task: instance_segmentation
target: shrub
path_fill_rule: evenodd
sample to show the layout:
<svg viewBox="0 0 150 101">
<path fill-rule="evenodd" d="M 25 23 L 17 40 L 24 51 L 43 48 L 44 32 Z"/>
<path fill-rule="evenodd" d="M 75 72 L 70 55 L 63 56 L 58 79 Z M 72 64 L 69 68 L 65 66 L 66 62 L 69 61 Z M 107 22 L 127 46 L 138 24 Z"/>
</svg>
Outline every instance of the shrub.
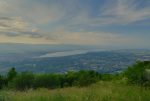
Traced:
<svg viewBox="0 0 150 101">
<path fill-rule="evenodd" d="M 14 79 L 17 75 L 17 73 L 14 67 L 10 69 L 7 74 L 7 80 L 10 81 Z"/>
<path fill-rule="evenodd" d="M 92 71 L 79 71 L 77 77 L 78 86 L 87 86 L 98 81 L 99 79 L 100 81 L 100 76 L 101 78 L 100 74 L 96 73 L 98 72 Z"/>
<path fill-rule="evenodd" d="M 34 88 L 44 87 L 47 88 L 56 88 L 60 87 L 60 75 L 54 74 L 39 74 L 41 75 L 36 75 L 34 81 Z"/>
<path fill-rule="evenodd" d="M 34 75 L 32 73 L 28 72 L 22 72 L 22 73 L 16 76 L 16 77 L 12 82 L 12 83 L 15 89 L 16 88 L 18 90 L 23 90 L 28 89 L 33 87 Z"/>
<path fill-rule="evenodd" d="M 6 82 L 5 78 L 4 77 L 0 75 L 0 89 L 4 88 L 2 87 L 5 86 Z"/>
<path fill-rule="evenodd" d="M 83 70 L 76 72 L 70 71 L 64 74 L 34 74 L 30 72 L 26 72 L 18 73 L 16 72 L 15 68 L 11 68 L 8 73 L 6 77 L 7 78 L 0 76 L 0 88 L 4 87 L 2 86 L 6 86 L 6 87 L 18 90 L 24 90 L 32 88 L 34 89 L 39 88 L 52 88 L 50 89 L 57 88 L 62 88 L 68 86 L 66 87 L 77 86 L 81 86 L 79 87 L 87 86 L 100 80 L 102 75 L 97 72 L 91 70 L 87 71 L 83 71 Z"/>
<path fill-rule="evenodd" d="M 130 67 L 124 72 L 126 77 L 128 78 L 128 82 L 133 84 L 137 84 L 142 86 L 147 82 L 149 81 L 147 80 L 145 74 L 146 76 L 146 71 L 145 73 L 146 69 L 150 69 L 150 61 L 146 61 L 142 62 L 138 61 L 137 63 Z"/>
</svg>

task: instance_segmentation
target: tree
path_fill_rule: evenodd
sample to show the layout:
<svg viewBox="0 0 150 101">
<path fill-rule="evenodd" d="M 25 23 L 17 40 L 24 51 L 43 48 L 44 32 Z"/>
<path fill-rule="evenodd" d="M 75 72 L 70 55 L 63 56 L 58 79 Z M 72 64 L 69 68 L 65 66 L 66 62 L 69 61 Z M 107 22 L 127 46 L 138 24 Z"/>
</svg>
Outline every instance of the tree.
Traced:
<svg viewBox="0 0 150 101">
<path fill-rule="evenodd" d="M 145 73 L 146 69 L 150 69 L 150 61 L 142 61 L 144 62 L 139 61 L 137 62 L 135 62 L 137 63 L 127 69 L 124 74 L 126 74 L 124 75 L 128 78 L 128 82 L 130 83 L 137 84 L 143 86 L 147 81 L 146 76 L 145 78 Z"/>
<path fill-rule="evenodd" d="M 7 78 L 8 82 L 13 80 L 17 75 L 17 73 L 14 67 L 10 69 L 7 74 Z"/>
<path fill-rule="evenodd" d="M 90 70 L 88 71 L 79 71 L 77 74 L 78 77 L 77 78 L 78 87 L 79 86 L 83 87 L 81 86 L 87 86 L 98 81 L 99 79 L 100 81 L 100 77 L 101 77 L 99 73 L 98 73 L 94 71 Z"/>
<path fill-rule="evenodd" d="M 0 89 L 2 89 L 2 88 L 5 84 L 5 82 L 4 77 L 0 75 Z"/>
<path fill-rule="evenodd" d="M 19 76 L 18 74 L 14 80 L 13 78 L 13 83 L 11 84 L 13 84 L 15 89 L 20 90 L 25 90 L 31 88 L 33 88 L 34 76 L 32 73 L 28 72 L 23 72 L 19 74 Z"/>
<path fill-rule="evenodd" d="M 66 75 L 65 74 L 65 79 L 64 86 L 71 86 L 75 85 L 75 81 L 77 80 L 77 76 L 78 76 L 77 72 L 72 71 L 68 71 Z"/>
<path fill-rule="evenodd" d="M 61 86 L 61 82 L 60 77 L 62 76 L 55 74 L 42 74 L 38 75 L 35 75 L 34 84 L 34 88 L 44 87 L 47 88 L 57 88 Z"/>
</svg>

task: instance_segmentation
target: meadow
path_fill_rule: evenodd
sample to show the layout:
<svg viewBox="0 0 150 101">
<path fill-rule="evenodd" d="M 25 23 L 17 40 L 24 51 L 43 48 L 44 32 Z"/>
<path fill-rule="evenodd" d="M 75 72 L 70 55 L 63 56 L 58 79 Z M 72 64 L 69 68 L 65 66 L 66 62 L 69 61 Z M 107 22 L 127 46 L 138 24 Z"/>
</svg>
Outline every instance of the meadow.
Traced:
<svg viewBox="0 0 150 101">
<path fill-rule="evenodd" d="M 87 87 L 71 87 L 59 89 L 49 89 L 41 88 L 34 90 L 30 89 L 25 91 L 5 90 L 1 90 L 0 93 L 0 101 L 150 101 L 150 90 L 149 88 L 139 87 L 140 86 L 126 84 L 125 80 L 121 80 L 119 81 L 100 81 Z"/>
</svg>

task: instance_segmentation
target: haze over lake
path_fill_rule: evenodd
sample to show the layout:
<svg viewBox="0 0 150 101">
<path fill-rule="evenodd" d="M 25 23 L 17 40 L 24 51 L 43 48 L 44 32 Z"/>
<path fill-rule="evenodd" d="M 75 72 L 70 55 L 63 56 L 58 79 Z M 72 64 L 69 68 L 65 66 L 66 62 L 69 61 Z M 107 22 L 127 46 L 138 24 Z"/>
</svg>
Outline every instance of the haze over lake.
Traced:
<svg viewBox="0 0 150 101">
<path fill-rule="evenodd" d="M 39 56 L 38 58 L 42 58 L 55 57 L 61 57 L 68 56 L 81 54 L 85 54 L 91 52 L 95 52 L 102 51 L 102 49 L 94 49 L 96 50 L 92 49 L 94 50 L 78 50 L 64 51 L 58 52 L 48 53 L 44 55 Z M 104 51 L 104 50 L 103 49 L 103 51 Z"/>
</svg>

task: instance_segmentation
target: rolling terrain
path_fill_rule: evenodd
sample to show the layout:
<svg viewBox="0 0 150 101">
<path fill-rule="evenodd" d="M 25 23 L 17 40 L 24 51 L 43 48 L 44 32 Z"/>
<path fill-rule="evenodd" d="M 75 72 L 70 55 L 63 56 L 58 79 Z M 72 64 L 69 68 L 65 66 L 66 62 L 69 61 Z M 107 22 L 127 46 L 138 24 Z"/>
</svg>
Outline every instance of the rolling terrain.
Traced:
<svg viewBox="0 0 150 101">
<path fill-rule="evenodd" d="M 0 44 L 0 73 L 6 73 L 11 67 L 15 67 L 17 71 L 21 72 L 22 71 L 31 71 L 37 73 L 44 73 L 48 72 L 55 73 L 63 73 L 67 71 L 74 70 L 72 71 L 85 70 L 94 70 L 103 73 L 110 73 L 119 72 L 123 70 L 134 63 L 138 60 L 150 60 L 150 50 L 143 49 L 141 50 L 134 50 L 136 49 L 128 50 L 123 49 L 121 50 L 112 50 L 107 51 L 107 49 L 97 49 L 94 47 L 87 47 L 89 46 L 83 47 L 75 45 L 46 45 L 38 45 L 18 44 Z"/>
</svg>

